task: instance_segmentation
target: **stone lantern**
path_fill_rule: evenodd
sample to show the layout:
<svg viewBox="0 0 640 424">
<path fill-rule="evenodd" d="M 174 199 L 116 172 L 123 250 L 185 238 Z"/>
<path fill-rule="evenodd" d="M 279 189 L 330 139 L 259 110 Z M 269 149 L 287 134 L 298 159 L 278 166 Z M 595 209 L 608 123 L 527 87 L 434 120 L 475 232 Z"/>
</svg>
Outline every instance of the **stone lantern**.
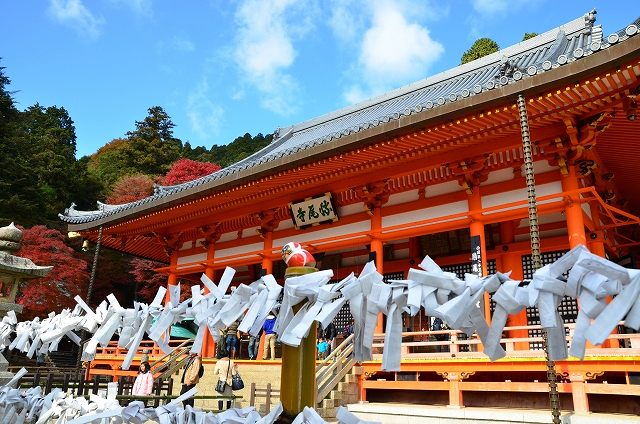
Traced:
<svg viewBox="0 0 640 424">
<path fill-rule="evenodd" d="M 12 223 L 8 226 L 0 228 L 0 319 L 4 317 L 11 311 L 18 313 L 22 312 L 22 306 L 15 303 L 15 299 L 18 288 L 21 282 L 30 279 L 45 277 L 51 270 L 53 266 L 39 266 L 35 264 L 29 259 L 13 255 L 16 251 L 20 250 L 23 233 Z M 0 351 L 0 385 L 3 381 L 7 381 L 12 375 L 6 371 L 8 367 L 8 363 Z"/>
</svg>

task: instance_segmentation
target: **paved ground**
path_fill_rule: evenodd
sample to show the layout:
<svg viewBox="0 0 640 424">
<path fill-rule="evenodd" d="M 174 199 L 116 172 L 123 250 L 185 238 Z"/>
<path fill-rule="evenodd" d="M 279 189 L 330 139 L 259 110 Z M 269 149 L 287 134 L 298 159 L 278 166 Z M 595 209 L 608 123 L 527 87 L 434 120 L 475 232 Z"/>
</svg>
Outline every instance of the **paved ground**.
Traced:
<svg viewBox="0 0 640 424">
<path fill-rule="evenodd" d="M 502 424 L 532 424 L 551 423 L 552 417 L 550 411 L 530 410 L 479 408 L 468 407 L 462 408 L 454 408 L 409 404 L 383 403 L 348 404 L 348 410 L 354 413 L 360 418 L 367 421 L 375 421 L 385 424 Z M 587 415 L 576 415 L 571 412 L 563 412 L 560 417 L 563 424 L 640 424 L 640 416 L 616 414 L 600 414 L 594 413 Z"/>
</svg>

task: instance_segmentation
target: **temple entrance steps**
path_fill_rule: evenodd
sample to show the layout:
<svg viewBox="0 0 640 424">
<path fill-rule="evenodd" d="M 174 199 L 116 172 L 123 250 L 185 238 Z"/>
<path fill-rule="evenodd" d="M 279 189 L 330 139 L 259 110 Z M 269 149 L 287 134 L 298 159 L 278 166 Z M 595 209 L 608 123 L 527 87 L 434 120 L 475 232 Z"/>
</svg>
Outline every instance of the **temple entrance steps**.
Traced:
<svg viewBox="0 0 640 424">
<path fill-rule="evenodd" d="M 155 379 L 164 379 L 168 378 L 172 375 L 178 373 L 186 364 L 189 357 L 189 354 L 194 341 L 193 339 L 188 339 L 177 346 L 173 348 L 171 352 L 156 360 L 150 363 L 150 367 Z"/>
<path fill-rule="evenodd" d="M 355 365 L 353 352 L 354 348 L 353 343 L 354 336 L 353 334 L 348 337 L 339 345 L 324 359 L 316 366 L 316 399 L 318 403 L 316 410 L 325 420 L 335 419 L 337 407 L 358 401 L 358 375 L 362 374 L 362 368 Z"/>
<path fill-rule="evenodd" d="M 359 399 L 358 386 L 358 382 L 359 376 L 364 372 L 361 366 L 356 365 L 351 367 L 349 373 L 344 376 L 334 389 L 330 391 L 326 398 L 319 402 L 316 410 L 325 421 L 335 421 L 338 406 L 345 406 L 349 404 L 357 403 Z"/>
</svg>

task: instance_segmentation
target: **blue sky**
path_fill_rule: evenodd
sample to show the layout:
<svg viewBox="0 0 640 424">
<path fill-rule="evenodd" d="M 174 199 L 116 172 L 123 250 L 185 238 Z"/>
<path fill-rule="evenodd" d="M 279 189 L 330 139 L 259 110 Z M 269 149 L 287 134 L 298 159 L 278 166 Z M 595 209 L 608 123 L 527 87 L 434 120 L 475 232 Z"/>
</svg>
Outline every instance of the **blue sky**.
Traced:
<svg viewBox="0 0 640 424">
<path fill-rule="evenodd" d="M 150 106 L 161 105 L 175 122 L 174 135 L 196 146 L 224 145 L 247 132 L 269 134 L 279 127 L 292 125 L 456 66 L 463 52 L 479 37 L 492 37 L 502 48 L 519 42 L 526 31 L 541 33 L 579 17 L 594 7 L 598 10 L 596 24 L 602 24 L 605 36 L 622 28 L 640 16 L 640 2 L 605 0 L 393 0 L 204 0 L 200 1 L 138 0 L 52 0 L 4 1 L 0 10 L 0 66 L 4 66 L 20 110 L 33 104 L 65 106 L 76 125 L 78 157 L 96 152 L 99 147 L 135 128 L 135 122 L 144 119 Z"/>
</svg>

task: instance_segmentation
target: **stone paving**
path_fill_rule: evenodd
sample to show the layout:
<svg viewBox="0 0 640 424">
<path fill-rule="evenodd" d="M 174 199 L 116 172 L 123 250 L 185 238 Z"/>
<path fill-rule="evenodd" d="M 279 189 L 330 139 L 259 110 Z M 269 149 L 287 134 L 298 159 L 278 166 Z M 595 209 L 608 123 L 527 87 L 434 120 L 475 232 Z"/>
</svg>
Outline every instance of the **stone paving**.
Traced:
<svg viewBox="0 0 640 424">
<path fill-rule="evenodd" d="M 409 404 L 385 403 L 359 403 L 348 405 L 348 410 L 364 420 L 375 421 L 385 424 L 524 424 L 545 424 L 550 423 L 552 419 L 551 412 L 540 410 L 480 408 L 469 407 L 461 408 L 454 408 Z M 561 423 L 566 424 L 625 424 L 640 423 L 640 416 L 618 414 L 604 414 L 592 413 L 588 415 L 576 415 L 572 412 L 563 411 L 561 415 Z"/>
</svg>

